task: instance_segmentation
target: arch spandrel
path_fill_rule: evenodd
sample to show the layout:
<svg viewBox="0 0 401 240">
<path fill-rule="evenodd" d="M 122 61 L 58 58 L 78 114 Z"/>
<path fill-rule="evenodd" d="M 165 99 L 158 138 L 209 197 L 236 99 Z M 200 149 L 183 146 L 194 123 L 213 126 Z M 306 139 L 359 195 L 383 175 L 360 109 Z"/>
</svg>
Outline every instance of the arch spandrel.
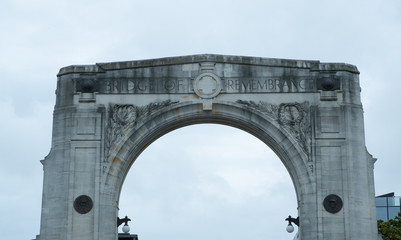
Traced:
<svg viewBox="0 0 401 240">
<path fill-rule="evenodd" d="M 154 141 L 165 134 L 178 128 L 194 124 L 211 123 L 221 124 L 231 126 L 245 131 L 257 137 L 273 150 L 280 158 L 287 169 L 292 179 L 299 199 L 298 193 L 302 188 L 302 184 L 313 186 L 313 164 L 310 154 L 300 139 L 311 138 L 311 131 L 301 136 L 297 135 L 295 131 L 290 129 L 286 129 L 285 117 L 280 117 L 280 105 L 270 105 L 266 103 L 257 103 L 245 101 L 239 101 L 232 103 L 228 102 L 216 103 L 211 111 L 202 111 L 202 104 L 187 102 L 180 103 L 169 101 L 157 103 L 151 103 L 150 106 L 157 106 L 161 108 L 150 114 L 145 113 L 143 117 L 133 118 L 129 124 L 125 123 L 127 128 L 125 134 L 118 140 L 114 140 L 119 144 L 113 144 L 108 151 L 105 168 L 107 177 L 106 184 L 118 189 L 121 189 L 124 180 L 132 164 L 144 149 Z M 141 112 L 150 107 L 137 107 L 125 105 L 109 105 L 118 112 L 118 107 L 127 108 L 135 111 L 135 107 Z M 309 119 L 309 108 L 303 111 L 306 124 L 305 128 L 310 129 Z M 288 106 L 309 106 L 308 103 L 299 104 L 295 103 L 282 104 L 282 108 Z M 296 123 L 287 123 L 290 127 Z M 111 110 L 109 120 L 113 114 Z"/>
</svg>

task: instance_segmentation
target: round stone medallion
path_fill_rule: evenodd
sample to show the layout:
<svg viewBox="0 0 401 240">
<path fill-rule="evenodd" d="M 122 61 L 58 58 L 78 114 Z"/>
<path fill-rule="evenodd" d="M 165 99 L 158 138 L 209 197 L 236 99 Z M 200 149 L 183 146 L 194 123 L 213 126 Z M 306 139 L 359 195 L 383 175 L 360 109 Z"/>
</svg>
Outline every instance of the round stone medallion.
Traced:
<svg viewBox="0 0 401 240">
<path fill-rule="evenodd" d="M 197 95 L 202 98 L 209 99 L 214 97 L 218 95 L 221 91 L 221 84 L 222 86 L 221 80 L 218 76 L 212 73 L 206 72 L 208 73 L 203 73 L 196 77 L 194 81 L 194 90 Z"/>
<path fill-rule="evenodd" d="M 329 212 L 334 214 L 335 213 L 339 212 L 342 208 L 343 204 L 342 200 L 339 196 L 334 194 L 330 194 L 325 198 L 323 203 L 325 210 Z"/>
<path fill-rule="evenodd" d="M 91 198 L 89 196 L 85 195 L 80 195 L 82 196 L 77 197 L 74 202 L 74 208 L 77 212 L 81 214 L 84 214 L 89 213 L 93 206 L 93 202 Z"/>
</svg>

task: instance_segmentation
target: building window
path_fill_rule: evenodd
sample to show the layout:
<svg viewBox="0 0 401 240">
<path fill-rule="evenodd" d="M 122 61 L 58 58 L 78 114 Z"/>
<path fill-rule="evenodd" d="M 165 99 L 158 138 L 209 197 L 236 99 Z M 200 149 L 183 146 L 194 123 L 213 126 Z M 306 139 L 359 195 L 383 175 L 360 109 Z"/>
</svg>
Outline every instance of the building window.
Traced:
<svg viewBox="0 0 401 240">
<path fill-rule="evenodd" d="M 400 211 L 401 211 L 400 202 L 401 197 L 395 196 L 394 197 L 394 193 L 390 193 L 388 194 L 382 195 L 376 197 L 376 206 L 377 220 L 381 219 L 379 220 L 387 221 L 390 219 L 392 219 L 397 216 Z"/>
</svg>

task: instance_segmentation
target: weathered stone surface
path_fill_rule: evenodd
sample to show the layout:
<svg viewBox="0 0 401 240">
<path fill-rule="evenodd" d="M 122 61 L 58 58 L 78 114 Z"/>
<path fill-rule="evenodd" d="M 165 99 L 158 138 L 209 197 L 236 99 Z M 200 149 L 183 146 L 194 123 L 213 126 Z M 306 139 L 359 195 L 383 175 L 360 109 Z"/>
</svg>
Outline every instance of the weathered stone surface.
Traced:
<svg viewBox="0 0 401 240">
<path fill-rule="evenodd" d="M 177 128 L 196 123 L 218 123 L 240 128 L 256 136 L 272 148 L 278 155 L 293 179 L 299 204 L 300 230 L 303 239 L 315 240 L 360 239 L 372 240 L 377 238 L 373 182 L 373 158 L 366 151 L 364 136 L 363 113 L 360 99 L 359 73 L 355 66 L 338 63 L 321 63 L 317 61 L 308 61 L 213 55 L 196 55 L 190 56 L 138 61 L 107 63 L 83 66 L 70 66 L 61 69 L 58 75 L 57 98 L 54 113 L 52 149 L 44 161 L 44 184 L 40 240 L 117 239 L 116 221 L 120 188 L 131 164 L 148 144 L 164 134 Z M 328 213 L 323 205 L 324 199 L 330 195 L 339 196 L 343 205 Z M 89 198 L 94 206 L 88 207 Z"/>
</svg>

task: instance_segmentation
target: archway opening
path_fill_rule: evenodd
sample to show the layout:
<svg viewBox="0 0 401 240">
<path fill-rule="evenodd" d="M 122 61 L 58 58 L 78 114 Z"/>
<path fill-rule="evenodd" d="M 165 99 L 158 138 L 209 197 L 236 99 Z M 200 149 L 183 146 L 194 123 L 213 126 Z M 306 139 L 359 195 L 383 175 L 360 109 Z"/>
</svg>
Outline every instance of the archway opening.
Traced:
<svg viewBox="0 0 401 240">
<path fill-rule="evenodd" d="M 247 132 L 228 126 L 213 124 L 198 124 L 175 130 L 161 137 L 144 150 L 132 166 L 124 182 L 119 203 L 119 217 L 127 215 L 132 219 L 131 232 L 139 235 L 140 240 L 177 239 L 181 240 L 228 239 L 292 239 L 294 234 L 288 234 L 285 230 L 286 224 L 284 220 L 288 215 L 297 216 L 297 200 L 293 184 L 286 169 L 278 157 L 267 145 Z"/>
</svg>

